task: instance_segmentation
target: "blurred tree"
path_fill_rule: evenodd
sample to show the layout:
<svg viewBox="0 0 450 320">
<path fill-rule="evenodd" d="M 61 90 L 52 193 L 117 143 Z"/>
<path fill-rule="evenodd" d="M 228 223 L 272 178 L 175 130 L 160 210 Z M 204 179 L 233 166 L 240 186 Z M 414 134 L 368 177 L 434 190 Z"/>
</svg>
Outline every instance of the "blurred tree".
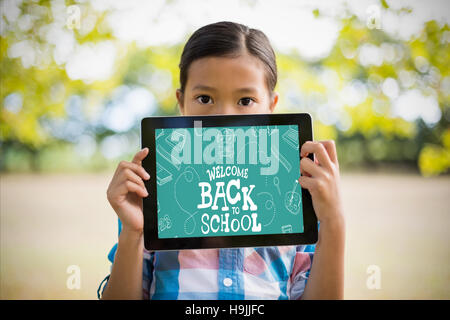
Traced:
<svg viewBox="0 0 450 320">
<path fill-rule="evenodd" d="M 139 144 L 139 118 L 151 115 L 173 115 L 178 113 L 174 91 L 178 86 L 178 64 L 184 42 L 176 45 L 143 46 L 133 42 L 126 43 L 115 38 L 109 25 L 108 10 L 96 11 L 88 2 L 52 1 L 28 1 L 3 2 L 0 24 L 0 102 L 0 170 L 73 168 L 90 169 L 106 168 L 111 160 L 131 154 Z M 421 32 L 408 41 L 394 37 L 381 29 L 371 28 L 350 12 L 341 21 L 339 36 L 327 57 L 310 63 L 297 53 L 277 53 L 279 72 L 279 82 L 276 89 L 280 94 L 279 112 L 310 112 L 315 120 L 315 139 L 337 139 L 340 161 L 343 166 L 399 164 L 418 169 L 426 176 L 448 172 L 450 165 L 450 119 L 449 28 L 434 21 L 427 21 Z M 322 12 L 315 8 L 313 15 L 319 19 Z M 384 0 L 381 10 L 392 10 Z M 406 9 L 396 14 L 407 14 L 412 10 Z"/>
</svg>

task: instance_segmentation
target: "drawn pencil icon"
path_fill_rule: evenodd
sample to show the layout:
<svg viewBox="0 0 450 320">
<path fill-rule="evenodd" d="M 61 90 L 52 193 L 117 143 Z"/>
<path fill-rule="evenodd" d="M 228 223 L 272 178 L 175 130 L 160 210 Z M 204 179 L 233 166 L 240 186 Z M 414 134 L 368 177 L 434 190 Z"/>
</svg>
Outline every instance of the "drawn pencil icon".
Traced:
<svg viewBox="0 0 450 320">
<path fill-rule="evenodd" d="M 294 129 L 290 127 L 282 136 L 282 139 L 291 147 L 298 150 L 299 149 L 298 136 L 298 132 Z"/>
<path fill-rule="evenodd" d="M 159 186 L 161 186 L 172 180 L 172 174 L 166 169 L 158 163 L 157 164 L 157 182 Z"/>
<path fill-rule="evenodd" d="M 168 162 L 174 166 L 178 171 L 180 170 L 181 162 L 180 160 L 176 158 L 172 158 L 171 154 L 165 149 L 159 145 L 156 148 L 157 153 L 162 157 Z"/>
</svg>

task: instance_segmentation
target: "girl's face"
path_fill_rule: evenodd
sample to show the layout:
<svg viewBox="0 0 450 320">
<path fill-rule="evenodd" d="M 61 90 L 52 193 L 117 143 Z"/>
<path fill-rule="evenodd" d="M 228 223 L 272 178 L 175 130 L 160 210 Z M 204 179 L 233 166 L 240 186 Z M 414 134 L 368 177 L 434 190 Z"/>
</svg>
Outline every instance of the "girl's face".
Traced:
<svg viewBox="0 0 450 320">
<path fill-rule="evenodd" d="M 278 95 L 274 92 L 270 94 L 266 81 L 266 77 L 264 65 L 259 59 L 248 54 L 244 54 L 235 58 L 223 57 L 207 57 L 196 60 L 189 66 L 184 95 L 179 89 L 176 94 L 181 113 L 185 115 L 239 114 L 272 113 L 278 101 Z"/>
</svg>

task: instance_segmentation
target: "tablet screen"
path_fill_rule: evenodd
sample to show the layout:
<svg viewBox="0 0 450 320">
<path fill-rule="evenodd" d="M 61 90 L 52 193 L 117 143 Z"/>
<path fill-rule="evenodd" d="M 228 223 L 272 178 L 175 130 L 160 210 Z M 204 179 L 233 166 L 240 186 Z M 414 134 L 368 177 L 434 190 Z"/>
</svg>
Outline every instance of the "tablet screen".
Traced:
<svg viewBox="0 0 450 320">
<path fill-rule="evenodd" d="M 297 181 L 300 176 L 299 135 L 299 125 L 265 125 L 263 126 L 196 127 L 192 128 L 155 128 L 158 239 L 178 238 L 230 236 L 304 233 L 301 188 Z"/>
</svg>

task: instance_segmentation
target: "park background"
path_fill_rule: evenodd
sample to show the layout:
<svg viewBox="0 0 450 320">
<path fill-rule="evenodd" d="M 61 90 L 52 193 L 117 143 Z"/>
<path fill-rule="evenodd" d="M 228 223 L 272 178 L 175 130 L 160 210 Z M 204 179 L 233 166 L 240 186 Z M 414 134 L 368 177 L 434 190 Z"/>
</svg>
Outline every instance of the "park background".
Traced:
<svg viewBox="0 0 450 320">
<path fill-rule="evenodd" d="M 281 95 L 277 112 L 308 112 L 313 116 L 315 139 L 336 139 L 342 174 L 342 193 L 347 220 L 345 297 L 349 299 L 450 299 L 450 176 L 450 49 L 450 4 L 445 1 L 255 1 L 105 0 L 83 1 L 37 1 L 3 0 L 0 6 L 0 299 L 95 299 L 97 287 L 110 270 L 107 253 L 117 240 L 117 218 L 106 199 L 106 190 L 118 161 L 130 159 L 139 148 L 139 122 L 142 117 L 157 115 L 178 115 L 174 89 L 179 88 L 178 65 L 182 47 L 191 33 L 205 24 L 225 20 L 239 22 L 261 30 L 267 34 L 276 50 L 279 78 L 276 90 Z M 74 266 L 80 271 L 80 288 L 72 288 L 68 282 Z"/>
</svg>

